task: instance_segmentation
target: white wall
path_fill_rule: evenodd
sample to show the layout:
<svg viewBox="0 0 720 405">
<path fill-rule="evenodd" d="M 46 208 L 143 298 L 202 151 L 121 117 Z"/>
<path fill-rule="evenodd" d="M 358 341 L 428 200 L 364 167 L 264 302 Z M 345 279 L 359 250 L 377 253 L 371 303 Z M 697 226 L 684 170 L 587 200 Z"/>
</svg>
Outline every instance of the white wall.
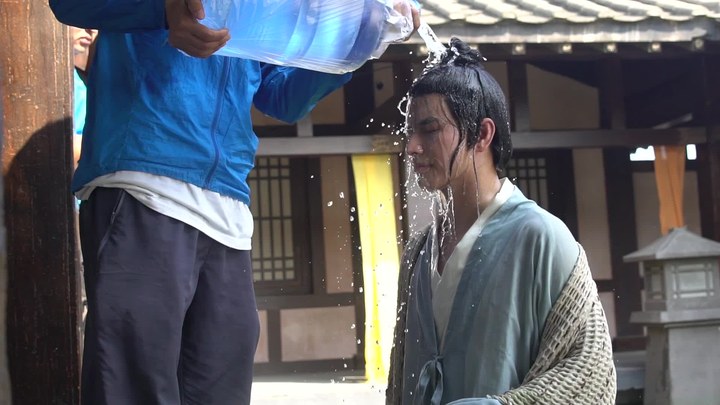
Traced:
<svg viewBox="0 0 720 405">
<path fill-rule="evenodd" d="M 263 363 L 269 361 L 268 332 L 267 323 L 267 311 L 261 310 L 263 311 L 258 311 L 258 313 L 260 324 L 260 333 L 259 340 L 254 359 L 255 363 Z"/>
<path fill-rule="evenodd" d="M 607 204 L 604 167 L 602 149 L 575 149 L 573 154 L 578 221 L 579 241 L 585 249 L 595 279 L 612 279 L 612 272 L 609 237 L 609 225 L 607 211 Z"/>
<path fill-rule="evenodd" d="M 573 129 L 594 129 L 599 127 L 598 92 L 595 88 L 565 77 L 545 71 L 533 66 L 527 65 L 528 95 L 530 110 L 530 126 L 534 130 Z"/>
<path fill-rule="evenodd" d="M 280 314 L 281 320 L 281 331 L 282 361 L 318 360 L 323 359 L 351 358 L 356 355 L 359 346 L 356 341 L 355 308 L 351 306 L 340 307 L 282 310 Z"/>
</svg>

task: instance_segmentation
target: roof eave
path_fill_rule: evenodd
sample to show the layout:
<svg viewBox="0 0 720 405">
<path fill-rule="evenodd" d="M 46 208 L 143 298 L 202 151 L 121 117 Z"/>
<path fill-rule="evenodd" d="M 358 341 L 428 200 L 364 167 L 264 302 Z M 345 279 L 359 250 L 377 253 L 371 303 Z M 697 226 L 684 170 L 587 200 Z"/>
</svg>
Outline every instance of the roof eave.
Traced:
<svg viewBox="0 0 720 405">
<path fill-rule="evenodd" d="M 585 24 L 572 23 L 557 20 L 539 24 L 526 24 L 515 21 L 504 21 L 491 25 L 469 24 L 463 21 L 456 21 L 431 27 L 444 43 L 454 36 L 462 39 L 466 42 L 482 44 L 486 43 L 507 44 L 524 43 L 528 44 L 579 43 L 687 42 L 699 38 L 712 41 L 720 41 L 720 21 L 712 18 L 698 17 L 685 21 L 673 21 L 657 18 L 650 18 L 632 23 L 626 23 L 613 20 L 599 20 Z M 412 43 L 421 43 L 419 36 L 414 36 L 408 41 Z"/>
</svg>

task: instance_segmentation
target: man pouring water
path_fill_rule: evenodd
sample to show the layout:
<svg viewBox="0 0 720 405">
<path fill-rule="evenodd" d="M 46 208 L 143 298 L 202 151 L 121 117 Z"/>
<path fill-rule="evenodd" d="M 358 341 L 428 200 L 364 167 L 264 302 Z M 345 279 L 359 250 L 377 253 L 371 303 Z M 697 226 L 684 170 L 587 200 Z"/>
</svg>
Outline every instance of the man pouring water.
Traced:
<svg viewBox="0 0 720 405">
<path fill-rule="evenodd" d="M 87 116 L 80 159 L 71 190 L 81 200 L 80 227 L 88 305 L 82 373 L 82 403 L 96 405 L 167 405 L 188 404 L 217 405 L 249 404 L 253 363 L 259 332 L 250 256 L 253 221 L 248 205 L 250 190 L 246 179 L 253 166 L 258 140 L 252 129 L 251 104 L 267 115 L 292 123 L 306 115 L 319 100 L 348 81 L 351 74 L 333 74 L 214 54 L 231 40 L 230 28 L 212 29 L 203 24 L 205 8 L 201 0 L 49 0 L 50 5 L 58 20 L 69 25 L 101 30 L 88 82 Z M 418 11 L 412 8 L 409 26 L 418 27 Z"/>
</svg>

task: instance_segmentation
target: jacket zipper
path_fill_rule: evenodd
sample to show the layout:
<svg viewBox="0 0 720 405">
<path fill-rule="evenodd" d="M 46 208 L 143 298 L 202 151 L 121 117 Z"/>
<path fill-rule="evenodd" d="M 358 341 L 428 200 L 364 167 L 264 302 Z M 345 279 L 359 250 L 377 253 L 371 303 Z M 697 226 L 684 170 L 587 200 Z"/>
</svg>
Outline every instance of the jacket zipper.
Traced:
<svg viewBox="0 0 720 405">
<path fill-rule="evenodd" d="M 218 91 L 215 113 L 210 130 L 215 154 L 214 160 L 212 165 L 205 180 L 204 187 L 202 187 L 207 189 L 219 163 L 220 156 L 217 138 L 217 129 L 224 100 L 223 93 L 226 86 L 229 74 L 229 58 L 224 56 L 223 60 L 222 73 Z"/>
</svg>

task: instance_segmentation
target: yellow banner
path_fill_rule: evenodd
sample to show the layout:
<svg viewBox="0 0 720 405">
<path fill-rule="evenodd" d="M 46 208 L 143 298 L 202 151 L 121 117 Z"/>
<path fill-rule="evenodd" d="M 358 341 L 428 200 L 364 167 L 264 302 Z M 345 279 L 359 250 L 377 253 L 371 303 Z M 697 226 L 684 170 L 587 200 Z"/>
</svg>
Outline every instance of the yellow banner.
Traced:
<svg viewBox="0 0 720 405">
<path fill-rule="evenodd" d="M 391 157 L 387 155 L 357 155 L 352 158 L 357 201 L 363 269 L 365 309 L 365 347 L 366 377 L 371 382 L 384 384 L 387 380 L 396 314 L 397 280 L 399 271 L 399 251 L 395 209 L 393 179 L 390 161 Z"/>
<path fill-rule="evenodd" d="M 670 229 L 684 226 L 683 203 L 683 194 L 685 167 L 685 146 L 661 146 L 654 146 L 655 156 L 655 161 L 654 166 L 659 202 L 659 214 L 661 233 L 664 235 L 668 233 Z"/>
</svg>

